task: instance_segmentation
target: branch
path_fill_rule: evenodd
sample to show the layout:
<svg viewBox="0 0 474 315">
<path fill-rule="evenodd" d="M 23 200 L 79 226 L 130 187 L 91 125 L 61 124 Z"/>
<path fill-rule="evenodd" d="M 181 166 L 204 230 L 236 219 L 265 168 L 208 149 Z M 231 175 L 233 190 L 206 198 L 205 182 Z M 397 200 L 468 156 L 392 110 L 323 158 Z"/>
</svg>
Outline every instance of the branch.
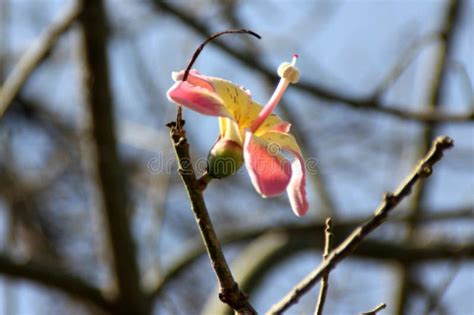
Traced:
<svg viewBox="0 0 474 315">
<path fill-rule="evenodd" d="M 343 243 L 333 250 L 327 260 L 323 260 L 317 269 L 312 272 L 288 293 L 281 301 L 276 304 L 269 310 L 268 314 L 281 314 L 298 301 L 300 297 L 308 291 L 318 281 L 358 247 L 361 242 L 373 231 L 383 223 L 392 209 L 396 206 L 406 197 L 410 194 L 415 184 L 419 179 L 427 177 L 431 175 L 433 165 L 442 158 L 444 150 L 451 148 L 453 145 L 453 140 L 448 137 L 444 136 L 435 139 L 430 150 L 424 158 L 422 159 L 411 173 L 397 189 L 394 193 L 386 193 L 382 202 L 376 210 L 372 218 L 368 221 L 357 228 L 349 235 Z"/>
<path fill-rule="evenodd" d="M 456 257 L 462 257 L 470 260 L 474 259 L 474 244 L 464 244 L 448 242 L 433 242 L 428 246 L 423 242 L 418 243 L 415 241 L 408 244 L 401 242 L 369 239 L 362 243 L 353 254 L 359 258 L 381 260 L 393 260 L 401 263 L 420 262 L 432 260 L 444 260 Z M 324 246 L 322 238 L 313 231 L 324 229 L 324 225 L 317 223 L 303 225 L 290 225 L 275 227 L 261 227 L 243 230 L 228 228 L 223 228 L 220 237 L 220 244 L 227 245 L 253 240 L 267 234 L 275 233 L 281 235 L 287 239 L 287 245 L 281 249 L 284 253 L 277 257 L 288 258 L 304 250 L 321 250 Z M 150 298 L 158 296 L 166 285 L 185 271 L 187 267 L 199 258 L 206 251 L 202 243 L 193 243 L 184 250 L 185 254 L 175 261 L 169 269 L 165 271 L 159 281 L 149 293 Z M 339 243 L 345 239 L 341 236 L 350 234 L 360 220 L 356 220 L 349 222 L 342 222 L 333 228 L 335 236 L 334 243 Z M 464 218 L 467 213 L 463 212 Z M 472 218 L 472 211 L 469 218 Z"/>
<path fill-rule="evenodd" d="M 91 0 L 85 0 L 81 20 L 83 35 L 83 57 L 84 81 L 86 104 L 91 114 L 94 149 L 94 161 L 97 174 L 97 178 L 102 197 L 104 216 L 107 222 L 108 234 L 114 264 L 113 268 L 117 281 L 119 293 L 119 300 L 122 305 L 122 312 L 128 314 L 149 314 L 151 306 L 146 301 L 140 285 L 140 278 L 136 250 L 131 231 L 129 214 L 130 204 L 126 188 L 124 169 L 118 154 L 115 131 L 116 127 L 113 115 L 113 104 L 111 92 L 106 47 L 108 41 L 107 26 L 107 18 L 103 1 Z"/>
<path fill-rule="evenodd" d="M 16 261 L 0 253 L 0 273 L 15 278 L 26 279 L 45 286 L 56 289 L 60 291 L 71 295 L 83 300 L 90 302 L 107 312 L 112 312 L 114 307 L 113 302 L 108 300 L 100 290 L 78 277 L 64 270 L 49 266 L 28 261 Z"/>
<path fill-rule="evenodd" d="M 329 272 L 323 276 L 321 282 L 320 290 L 316 308 L 314 314 L 317 315 L 322 315 L 323 313 L 324 305 L 327 293 L 328 288 L 328 284 Z M 323 260 L 327 259 L 331 250 L 333 241 L 332 224 L 331 218 L 326 219 L 325 231 L 324 229 L 325 240 L 323 254 Z"/>
<path fill-rule="evenodd" d="M 185 137 L 185 131 L 181 128 L 183 121 L 178 124 L 174 123 L 167 124 L 170 129 L 170 134 L 178 161 L 178 171 L 185 187 L 189 198 L 191 202 L 191 207 L 204 242 L 212 265 L 219 281 L 220 290 L 219 297 L 221 301 L 227 304 L 233 309 L 240 314 L 256 314 L 255 310 L 248 301 L 247 297 L 240 289 L 233 277 L 222 250 L 221 246 L 214 229 L 203 197 L 202 190 L 198 188 L 198 181 L 196 177 L 191 162 L 190 164 L 189 145 Z"/>
<path fill-rule="evenodd" d="M 22 56 L 14 68 L 5 81 L 0 89 L 0 118 L 1 118 L 15 97 L 32 73 L 47 56 L 61 35 L 70 28 L 78 16 L 81 10 L 81 1 L 74 1 L 72 5 L 64 10 L 57 19 L 50 24 Z"/>
<path fill-rule="evenodd" d="M 448 60 L 455 44 L 455 34 L 460 25 L 460 20 L 463 7 L 462 0 L 451 0 L 446 3 L 446 8 L 444 16 L 441 21 L 441 33 L 443 36 L 437 49 L 434 62 L 431 67 L 432 71 L 431 81 L 427 88 L 428 110 L 438 110 L 441 106 L 443 94 L 446 88 L 446 82 L 448 70 Z M 415 238 L 419 219 L 422 214 L 422 205 L 427 201 L 427 187 L 423 182 L 414 189 L 411 205 L 412 208 L 407 221 L 407 230 L 406 241 L 409 242 Z M 409 278 L 414 276 L 415 271 L 411 266 L 407 265 L 401 270 L 401 289 L 398 294 L 398 299 L 397 308 L 394 312 L 401 314 L 406 314 L 411 291 L 408 282 Z M 420 138 L 419 153 L 420 157 L 428 148 L 436 133 L 437 125 L 433 123 L 424 126 Z"/>
<path fill-rule="evenodd" d="M 315 83 L 303 82 L 300 81 L 295 87 L 315 97 L 328 102 L 346 105 L 356 109 L 365 110 L 376 111 L 394 116 L 404 120 L 418 121 L 427 123 L 442 122 L 464 123 L 474 121 L 474 112 L 459 114 L 450 114 L 440 111 L 435 110 L 417 111 L 408 111 L 398 104 L 383 104 L 377 100 L 375 96 L 363 97 L 356 97 L 345 95 L 339 91 L 334 91 L 326 87 L 321 86 Z M 258 72 L 268 79 L 274 82 L 279 80 L 279 77 L 269 68 L 265 66 L 257 60 L 253 56 L 232 47 L 220 41 L 211 42 L 218 47 L 250 69 Z M 159 0 L 151 0 L 156 8 L 171 14 L 193 29 L 200 34 L 205 37 L 212 33 L 206 25 L 183 10 L 177 8 L 165 1 Z"/>
<path fill-rule="evenodd" d="M 361 315 L 375 315 L 380 311 L 386 308 L 387 305 L 384 303 L 382 303 L 380 304 L 370 311 L 361 313 Z"/>
</svg>

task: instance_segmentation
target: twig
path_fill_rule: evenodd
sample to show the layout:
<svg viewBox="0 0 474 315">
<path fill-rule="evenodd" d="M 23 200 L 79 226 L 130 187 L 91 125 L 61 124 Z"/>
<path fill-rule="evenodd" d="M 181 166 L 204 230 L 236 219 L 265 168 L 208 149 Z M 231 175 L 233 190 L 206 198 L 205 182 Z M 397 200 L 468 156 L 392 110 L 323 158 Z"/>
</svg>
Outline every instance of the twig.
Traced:
<svg viewBox="0 0 474 315">
<path fill-rule="evenodd" d="M 436 122 L 441 122 L 464 123 L 474 121 L 474 111 L 461 114 L 451 114 L 436 110 L 416 111 L 410 111 L 401 108 L 408 108 L 408 106 L 402 106 L 399 104 L 383 104 L 370 95 L 367 97 L 353 97 L 317 84 L 303 81 L 294 86 L 294 87 L 322 100 L 336 104 L 343 104 L 356 109 L 375 111 L 387 114 L 406 120 L 411 120 L 429 123 Z M 273 81 L 278 81 L 279 77 L 275 75 L 273 70 L 257 60 L 253 56 L 232 47 L 222 42 L 213 41 L 213 44 L 220 48 L 234 58 L 252 70 L 259 72 L 265 77 Z M 212 33 L 206 25 L 183 10 L 179 9 L 165 1 L 159 0 L 152 0 L 157 8 L 170 13 L 197 32 L 204 36 Z"/>
<path fill-rule="evenodd" d="M 318 300 L 314 314 L 317 315 L 322 315 L 324 307 L 325 300 L 327 295 L 328 285 L 329 272 L 322 277 Z M 323 254 L 323 260 L 326 260 L 328 258 L 330 251 L 332 247 L 333 239 L 332 226 L 332 222 L 331 218 L 327 218 L 326 220 L 324 233 L 325 237 L 324 249 Z"/>
<path fill-rule="evenodd" d="M 431 175 L 433 165 L 442 158 L 444 150 L 451 148 L 453 145 L 453 140 L 446 136 L 442 136 L 435 139 L 430 150 L 427 154 L 418 164 L 394 193 L 386 193 L 381 204 L 379 205 L 371 219 L 357 228 L 348 236 L 344 242 L 331 252 L 330 256 L 319 265 L 319 267 L 312 272 L 290 291 L 281 301 L 276 304 L 269 310 L 268 314 L 280 314 L 298 301 L 300 297 L 308 291 L 318 281 L 328 272 L 357 248 L 360 243 L 373 231 L 384 222 L 391 210 L 400 203 L 403 199 L 409 195 L 416 182 L 421 178 L 425 178 Z"/>
<path fill-rule="evenodd" d="M 361 313 L 360 315 L 375 315 L 380 311 L 386 308 L 386 304 L 384 303 L 382 303 L 380 304 L 370 311 Z"/>
<path fill-rule="evenodd" d="M 0 255 L 0 273 L 16 278 L 26 279 L 48 287 L 57 289 L 78 298 L 89 302 L 107 312 L 113 312 L 113 302 L 108 300 L 104 294 L 97 288 L 78 277 L 64 270 L 54 267 L 29 261 L 18 261 L 1 254 Z"/>
<path fill-rule="evenodd" d="M 83 46 L 82 55 L 85 96 L 85 101 L 91 114 L 92 132 L 94 147 L 94 161 L 98 184 L 101 194 L 103 211 L 108 231 L 108 236 L 114 265 L 113 268 L 117 282 L 119 294 L 118 298 L 121 306 L 121 312 L 127 314 L 150 314 L 151 306 L 146 300 L 141 288 L 141 284 L 135 245 L 132 237 L 129 212 L 131 205 L 127 192 L 123 167 L 119 157 L 115 132 L 115 121 L 113 117 L 113 104 L 110 83 L 106 47 L 108 41 L 107 18 L 103 1 L 91 0 L 85 0 L 81 18 Z"/>
<path fill-rule="evenodd" d="M 81 10 L 81 5 L 82 1 L 78 0 L 73 2 L 71 6 L 65 9 L 56 20 L 52 22 L 49 26 L 36 40 L 22 56 L 12 71 L 8 76 L 0 89 L 0 118 L 3 116 L 8 107 L 36 67 L 44 60 L 62 34 L 69 29 L 78 16 Z"/>
<path fill-rule="evenodd" d="M 352 255 L 357 257 L 383 261 L 391 260 L 402 263 L 411 262 L 444 261 L 459 257 L 470 261 L 474 260 L 474 244 L 469 243 L 445 242 L 432 242 L 428 245 L 423 242 L 412 242 L 408 245 L 403 242 L 368 239 L 362 243 Z M 285 253 L 280 256 L 288 258 L 302 251 L 309 250 L 321 250 L 324 246 L 322 238 L 313 231 L 324 229 L 324 225 L 319 223 L 312 223 L 307 225 L 296 224 L 273 227 L 260 227 L 252 229 L 238 229 L 230 227 L 223 227 L 219 237 L 221 245 L 226 245 L 251 241 L 268 233 L 277 232 L 288 238 L 288 245 L 283 249 Z M 174 262 L 170 268 L 165 270 L 158 282 L 149 292 L 150 299 L 160 294 L 165 286 L 185 271 L 187 267 L 204 254 L 206 250 L 201 242 L 193 242 L 184 250 L 184 254 Z M 362 220 L 357 219 L 346 222 L 342 222 L 333 228 L 334 238 L 334 243 L 339 243 L 345 240 L 339 236 L 350 234 Z M 462 216 L 457 218 L 473 218 L 471 213 L 462 211 Z M 394 223 L 394 218 L 386 224 Z M 395 221 L 398 225 L 401 221 Z"/>
<path fill-rule="evenodd" d="M 247 296 L 241 292 L 237 283 L 234 279 L 230 269 L 227 263 L 206 207 L 201 188 L 196 177 L 191 162 L 190 164 L 189 145 L 185 137 L 185 132 L 182 128 L 182 124 L 172 123 L 168 124 L 172 141 L 178 161 L 178 171 L 186 190 L 191 203 L 191 207 L 202 237 L 213 268 L 219 281 L 220 291 L 219 296 L 220 300 L 228 305 L 239 314 L 256 314 L 255 310 L 249 302 Z"/>
<path fill-rule="evenodd" d="M 207 37 L 205 41 L 199 46 L 193 55 L 186 68 L 185 71 L 182 81 L 186 81 L 190 70 L 206 44 L 216 39 L 216 38 L 226 34 L 234 34 L 239 33 L 248 34 L 254 36 L 259 39 L 261 39 L 260 35 L 250 30 L 244 29 L 237 29 L 233 30 L 227 30 L 210 35 L 212 36 Z"/>
</svg>

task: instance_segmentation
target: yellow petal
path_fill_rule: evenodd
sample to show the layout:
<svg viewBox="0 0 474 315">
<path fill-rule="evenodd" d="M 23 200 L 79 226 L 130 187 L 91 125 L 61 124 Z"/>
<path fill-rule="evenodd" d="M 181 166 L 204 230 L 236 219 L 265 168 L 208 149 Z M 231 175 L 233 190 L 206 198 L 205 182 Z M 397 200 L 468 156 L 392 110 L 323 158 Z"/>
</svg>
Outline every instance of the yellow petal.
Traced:
<svg viewBox="0 0 474 315">
<path fill-rule="evenodd" d="M 211 77 L 210 80 L 215 90 L 215 93 L 218 94 L 223 101 L 225 106 L 236 122 L 241 126 L 241 117 L 246 115 L 248 108 L 251 103 L 251 98 L 248 92 L 247 92 L 238 86 L 229 81 L 214 77 Z"/>
<path fill-rule="evenodd" d="M 281 149 L 289 151 L 302 156 L 301 150 L 298 145 L 295 139 L 291 134 L 282 132 L 274 131 L 267 131 L 259 136 L 259 138 L 267 142 L 269 147 L 275 149 Z"/>
</svg>

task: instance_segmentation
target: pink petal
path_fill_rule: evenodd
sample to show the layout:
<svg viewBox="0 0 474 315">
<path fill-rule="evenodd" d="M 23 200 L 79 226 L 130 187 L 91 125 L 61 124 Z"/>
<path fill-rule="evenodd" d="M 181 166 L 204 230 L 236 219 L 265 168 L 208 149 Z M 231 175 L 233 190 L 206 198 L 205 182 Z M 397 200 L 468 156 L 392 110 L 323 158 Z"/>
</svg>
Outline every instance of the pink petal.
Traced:
<svg viewBox="0 0 474 315">
<path fill-rule="evenodd" d="M 214 87 L 212 86 L 211 79 L 210 77 L 200 74 L 196 69 L 192 69 L 189 73 L 186 81 L 195 86 L 200 86 L 209 90 L 210 91 L 214 91 Z M 174 72 L 172 73 L 172 77 L 174 81 L 182 81 L 182 80 L 184 76 L 185 70 L 181 70 L 180 72 Z"/>
<path fill-rule="evenodd" d="M 309 205 L 306 196 L 305 181 L 306 183 L 305 166 L 304 160 L 302 156 L 299 152 L 291 151 L 297 158 L 291 163 L 292 176 L 288 186 L 287 191 L 291 206 L 294 212 L 297 216 L 301 216 L 305 215 L 308 210 Z"/>
<path fill-rule="evenodd" d="M 252 182 L 258 193 L 265 197 L 269 197 L 278 195 L 285 191 L 290 181 L 292 172 L 290 163 L 277 152 L 276 155 L 272 148 L 267 147 L 267 143 L 259 139 L 248 130 L 246 132 L 244 148 L 244 160 Z"/>
<path fill-rule="evenodd" d="M 178 81 L 167 91 L 167 96 L 169 100 L 178 104 L 205 115 L 216 116 L 231 117 L 222 100 L 217 94 L 205 87 L 191 84 L 187 81 Z"/>
<path fill-rule="evenodd" d="M 308 211 L 308 202 L 306 196 L 305 181 L 306 183 L 305 162 L 301 153 L 301 151 L 294 137 L 288 133 L 271 130 L 259 136 L 260 140 L 272 144 L 279 147 L 295 156 L 295 160 L 291 164 L 291 173 L 292 175 L 287 188 L 286 188 L 292 209 L 297 216 L 302 216 Z"/>
</svg>

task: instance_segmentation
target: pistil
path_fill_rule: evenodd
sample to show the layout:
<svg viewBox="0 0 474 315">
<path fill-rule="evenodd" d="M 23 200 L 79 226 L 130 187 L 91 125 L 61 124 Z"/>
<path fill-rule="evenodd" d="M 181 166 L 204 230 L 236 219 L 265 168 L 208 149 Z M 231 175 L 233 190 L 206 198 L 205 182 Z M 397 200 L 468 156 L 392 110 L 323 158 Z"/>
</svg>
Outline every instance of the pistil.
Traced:
<svg viewBox="0 0 474 315">
<path fill-rule="evenodd" d="M 263 108 L 256 119 L 252 124 L 250 129 L 253 134 L 263 123 L 273 111 L 283 96 L 287 88 L 290 83 L 295 84 L 299 79 L 299 70 L 295 66 L 298 55 L 294 54 L 293 58 L 291 63 L 282 63 L 278 69 L 278 73 L 281 78 L 273 94 L 270 99 L 267 103 Z"/>
</svg>

